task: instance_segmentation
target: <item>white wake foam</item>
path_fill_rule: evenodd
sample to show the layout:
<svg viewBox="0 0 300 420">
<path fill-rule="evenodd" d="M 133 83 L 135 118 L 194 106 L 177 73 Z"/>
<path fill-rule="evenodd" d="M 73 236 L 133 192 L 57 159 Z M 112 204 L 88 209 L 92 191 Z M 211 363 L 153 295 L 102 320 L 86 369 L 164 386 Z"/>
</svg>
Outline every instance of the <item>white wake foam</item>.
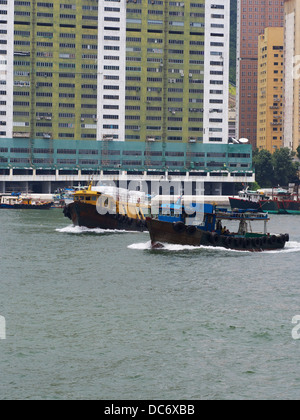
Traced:
<svg viewBox="0 0 300 420">
<path fill-rule="evenodd" d="M 210 248 L 208 247 L 199 246 L 179 245 L 175 244 L 161 243 L 162 247 L 160 248 L 154 248 L 158 250 L 171 251 L 175 251 L 194 250 L 198 250 L 202 248 Z M 152 250 L 151 241 L 147 241 L 149 242 L 141 243 L 135 243 L 128 246 L 129 249 L 142 250 Z"/>
<path fill-rule="evenodd" d="M 90 229 L 86 227 L 83 227 L 71 225 L 64 228 L 58 229 L 55 230 L 60 233 L 77 234 L 93 233 L 96 234 L 115 233 L 130 233 L 127 231 L 114 229 L 116 230 L 108 229 L 104 229 L 98 228 Z"/>
<path fill-rule="evenodd" d="M 160 248 L 154 248 L 157 250 L 178 252 L 187 250 L 192 251 L 201 249 L 215 252 L 215 251 L 239 253 L 253 255 L 253 252 L 246 251 L 240 250 L 227 249 L 223 247 L 201 246 L 177 245 L 165 243 L 161 243 L 162 247 Z M 293 241 L 286 243 L 285 248 L 280 250 L 266 251 L 264 252 L 269 254 L 280 253 L 300 252 L 300 243 L 298 242 Z M 140 250 L 152 250 L 151 241 L 143 243 L 135 243 L 128 246 L 129 249 Z"/>
<path fill-rule="evenodd" d="M 145 243 L 135 243 L 131 245 L 128 246 L 129 249 L 142 250 L 147 250 L 151 249 L 151 241 L 149 241 Z"/>
<path fill-rule="evenodd" d="M 280 252 L 283 253 L 300 252 L 300 243 L 295 241 L 289 241 L 291 242 L 287 242 L 284 249 L 280 250 L 268 251 L 271 253 L 276 253 Z"/>
</svg>

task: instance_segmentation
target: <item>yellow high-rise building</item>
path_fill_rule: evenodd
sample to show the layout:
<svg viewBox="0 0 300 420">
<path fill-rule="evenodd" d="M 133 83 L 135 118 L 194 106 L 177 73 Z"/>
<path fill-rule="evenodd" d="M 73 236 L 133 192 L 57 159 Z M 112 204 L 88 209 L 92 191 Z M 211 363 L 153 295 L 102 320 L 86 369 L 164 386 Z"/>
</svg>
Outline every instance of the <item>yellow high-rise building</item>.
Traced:
<svg viewBox="0 0 300 420">
<path fill-rule="evenodd" d="M 284 85 L 284 146 L 296 151 L 300 143 L 300 4 L 299 0 L 285 0 L 285 41 L 284 50 L 285 54 Z"/>
<path fill-rule="evenodd" d="M 276 27 L 265 28 L 264 33 L 259 37 L 258 50 L 258 81 L 257 104 L 257 147 L 259 150 L 266 149 L 272 153 L 277 149 L 283 147 L 283 101 L 282 97 L 283 93 L 283 62 L 284 28 Z"/>
</svg>

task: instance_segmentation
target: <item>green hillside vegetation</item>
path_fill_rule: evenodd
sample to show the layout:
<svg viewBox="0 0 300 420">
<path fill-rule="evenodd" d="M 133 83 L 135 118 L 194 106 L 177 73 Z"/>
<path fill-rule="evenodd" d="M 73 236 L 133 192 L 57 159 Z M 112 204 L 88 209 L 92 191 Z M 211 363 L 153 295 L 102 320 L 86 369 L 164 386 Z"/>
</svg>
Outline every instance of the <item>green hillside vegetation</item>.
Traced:
<svg viewBox="0 0 300 420">
<path fill-rule="evenodd" d="M 255 174 L 256 180 L 260 187 L 267 188 L 278 186 L 288 186 L 289 183 L 297 182 L 298 180 L 299 162 L 295 158 L 295 153 L 287 148 L 277 149 L 273 154 L 266 150 L 254 150 L 253 155 L 253 165 L 255 169 Z"/>
<path fill-rule="evenodd" d="M 230 29 L 230 71 L 229 75 L 230 83 L 234 85 L 236 85 L 236 47 L 237 25 L 237 0 L 231 0 L 231 9 L 230 14 L 231 18 Z"/>
<path fill-rule="evenodd" d="M 230 95 L 236 96 L 236 87 L 230 83 L 229 87 L 229 91 Z"/>
</svg>

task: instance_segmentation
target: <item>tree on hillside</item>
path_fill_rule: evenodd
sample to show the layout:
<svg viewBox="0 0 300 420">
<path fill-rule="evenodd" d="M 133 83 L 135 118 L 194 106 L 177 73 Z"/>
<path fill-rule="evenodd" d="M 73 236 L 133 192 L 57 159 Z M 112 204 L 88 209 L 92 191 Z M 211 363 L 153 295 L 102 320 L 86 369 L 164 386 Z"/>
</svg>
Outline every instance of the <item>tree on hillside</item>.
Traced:
<svg viewBox="0 0 300 420">
<path fill-rule="evenodd" d="M 253 164 L 255 171 L 255 175 L 257 183 L 262 187 L 272 187 L 274 180 L 274 171 L 272 161 L 272 156 L 270 152 L 266 150 L 260 150 L 256 149 L 253 153 Z"/>
<path fill-rule="evenodd" d="M 294 153 L 287 148 L 282 148 L 275 151 L 273 155 L 268 150 L 255 150 L 253 153 L 253 165 L 255 169 L 256 180 L 261 187 L 266 188 L 281 186 L 288 186 L 288 184 L 298 180 L 299 163 L 293 161 Z"/>
<path fill-rule="evenodd" d="M 275 185 L 287 186 L 290 182 L 294 182 L 298 179 L 297 174 L 298 168 L 298 164 L 293 161 L 294 153 L 288 148 L 280 148 L 282 149 L 277 149 L 274 153 L 272 157 L 274 170 L 274 179 Z"/>
</svg>

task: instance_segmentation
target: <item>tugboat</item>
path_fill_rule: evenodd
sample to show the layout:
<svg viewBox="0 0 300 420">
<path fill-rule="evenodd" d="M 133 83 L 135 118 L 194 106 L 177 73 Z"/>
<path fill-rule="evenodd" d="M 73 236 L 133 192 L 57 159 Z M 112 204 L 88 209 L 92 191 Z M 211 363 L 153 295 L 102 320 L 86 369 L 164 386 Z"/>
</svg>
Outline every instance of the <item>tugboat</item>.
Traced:
<svg viewBox="0 0 300 420">
<path fill-rule="evenodd" d="M 28 209 L 32 210 L 35 209 L 39 210 L 46 209 L 50 209 L 54 203 L 50 201 L 42 202 L 44 201 L 36 201 L 29 197 L 23 197 L 23 199 L 19 193 L 16 194 L 9 195 L 5 195 L 5 194 L 0 196 L 0 209 Z"/>
<path fill-rule="evenodd" d="M 262 208 L 262 201 L 263 201 L 265 205 L 268 201 L 269 203 L 269 197 L 262 193 L 256 191 L 252 191 L 247 188 L 245 190 L 239 191 L 238 197 L 229 197 L 229 201 L 230 203 L 231 209 L 248 210 L 263 211 Z"/>
<path fill-rule="evenodd" d="M 272 197 L 268 196 L 262 192 L 252 191 L 247 189 L 239 192 L 239 197 L 229 197 L 230 206 L 232 210 L 236 209 L 243 210 L 254 210 L 270 214 L 300 214 L 300 202 L 299 195 L 280 188 L 272 190 Z"/>
<path fill-rule="evenodd" d="M 188 217 L 183 208 L 175 208 L 172 215 L 165 215 L 161 214 L 156 218 L 147 218 L 147 223 L 153 248 L 162 248 L 164 243 L 195 246 L 202 246 L 221 247 L 232 250 L 258 252 L 282 249 L 289 240 L 289 234 L 273 234 L 267 233 L 267 223 L 269 220 L 269 215 L 264 213 L 245 211 L 230 211 L 226 209 L 218 209 L 214 206 L 209 204 L 205 204 L 197 208 L 200 205 L 193 204 L 192 207 L 196 211 L 192 215 Z M 256 233 L 252 231 L 251 222 L 255 221 L 260 221 L 264 223 L 264 229 L 263 233 Z M 229 231 L 226 227 L 221 225 L 224 220 L 228 222 L 233 221 L 238 222 L 238 229 L 234 232 Z M 203 221 L 197 220 L 199 214 L 203 216 Z"/>
<path fill-rule="evenodd" d="M 134 231 L 147 231 L 146 215 L 150 212 L 150 207 L 143 193 L 135 191 L 129 191 L 125 189 L 113 187 L 93 187 L 91 183 L 88 188 L 76 191 L 73 196 L 74 201 L 66 206 L 63 211 L 64 215 L 72 221 L 75 226 L 80 226 L 92 229 L 96 228 L 117 230 Z"/>
</svg>

